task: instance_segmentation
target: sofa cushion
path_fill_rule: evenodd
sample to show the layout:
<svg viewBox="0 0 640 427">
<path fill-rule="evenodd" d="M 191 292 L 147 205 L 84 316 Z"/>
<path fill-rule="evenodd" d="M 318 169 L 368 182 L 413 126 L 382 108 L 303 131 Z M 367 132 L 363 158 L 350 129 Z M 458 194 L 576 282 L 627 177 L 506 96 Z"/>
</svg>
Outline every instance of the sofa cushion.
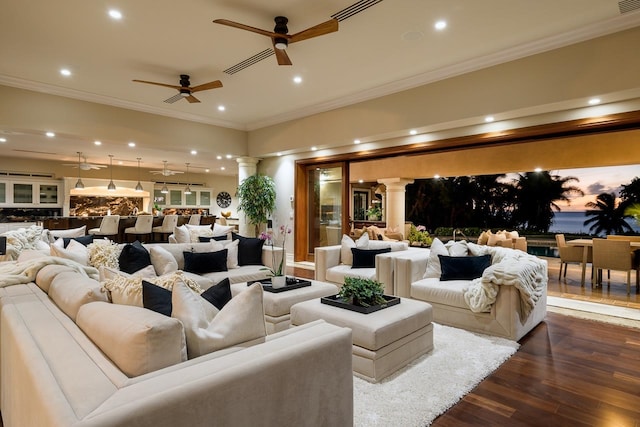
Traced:
<svg viewBox="0 0 640 427">
<path fill-rule="evenodd" d="M 404 242 L 388 241 L 382 241 L 378 240 L 374 241 L 370 239 L 368 243 L 367 249 L 380 249 L 389 248 L 393 252 L 399 251 L 403 251 L 408 249 L 408 243 Z"/>
<path fill-rule="evenodd" d="M 368 249 L 369 243 L 369 237 L 367 233 L 363 233 L 358 239 L 354 241 L 351 237 L 347 235 L 343 235 L 341 242 L 341 250 L 340 259 L 341 263 L 347 265 L 351 266 L 353 263 L 353 254 L 351 248 Z"/>
<path fill-rule="evenodd" d="M 75 237 L 61 237 L 57 239 L 63 239 L 63 244 L 65 248 L 66 248 L 71 240 L 74 240 L 84 245 L 85 246 L 87 246 L 92 243 L 94 239 L 94 235 L 85 235 L 87 236 Z"/>
<path fill-rule="evenodd" d="M 227 235 L 223 235 L 221 236 L 198 236 L 199 242 L 222 241 L 228 240 Z"/>
<path fill-rule="evenodd" d="M 37 273 L 35 281 L 38 287 L 46 293 L 48 293 L 51 284 L 54 278 L 59 274 L 63 272 L 74 272 L 75 270 L 71 267 L 63 265 L 53 264 L 49 264 L 41 268 Z"/>
<path fill-rule="evenodd" d="M 60 230 L 49 230 L 49 234 L 54 238 L 71 237 L 81 237 L 86 235 L 86 226 L 82 226 L 77 228 L 72 229 Z"/>
<path fill-rule="evenodd" d="M 352 269 L 350 265 L 340 264 L 338 265 L 327 269 L 325 278 L 328 282 L 337 283 L 344 283 L 345 277 L 360 277 L 370 279 L 376 279 L 376 268 L 364 268 Z"/>
<path fill-rule="evenodd" d="M 264 315 L 262 286 L 258 283 L 251 286 L 245 291 L 233 298 L 219 311 L 211 304 L 192 291 L 183 283 L 177 282 L 173 288 L 172 297 L 173 310 L 172 315 L 180 320 L 184 326 L 187 343 L 188 357 L 192 358 L 218 350 L 267 336 Z"/>
<path fill-rule="evenodd" d="M 218 251 L 223 249 L 227 249 L 227 269 L 234 269 L 239 268 L 238 257 L 238 252 L 239 248 L 240 240 L 223 240 L 219 241 L 211 241 L 212 249 L 214 251 Z"/>
<path fill-rule="evenodd" d="M 423 278 L 434 278 L 439 279 L 441 276 L 441 270 L 440 263 L 438 255 L 444 255 L 448 256 L 449 252 L 443 243 L 438 238 L 434 238 L 431 246 L 429 250 L 429 255 L 427 261 L 427 266 Z"/>
<path fill-rule="evenodd" d="M 172 306 L 171 301 L 172 291 L 149 282 L 145 280 L 142 280 L 142 293 L 143 307 L 166 316 L 171 316 Z"/>
<path fill-rule="evenodd" d="M 108 302 L 108 296 L 101 288 L 100 283 L 88 277 L 79 275 L 75 272 L 63 272 L 56 275 L 51 282 L 48 292 L 48 295 L 55 304 L 68 316 L 75 321 L 78 312 L 81 306 L 90 302 L 99 301 Z"/>
<path fill-rule="evenodd" d="M 487 254 L 488 255 L 476 256 L 449 256 L 439 255 L 439 258 L 442 272 L 440 280 L 444 281 L 455 280 L 472 280 L 482 276 L 483 271 L 491 265 L 491 256 Z"/>
<path fill-rule="evenodd" d="M 216 272 L 227 271 L 227 249 L 222 249 L 221 251 L 197 253 L 191 252 L 184 252 L 183 254 L 185 261 L 184 271 L 191 272 L 197 274 L 202 274 L 212 272 Z"/>
<path fill-rule="evenodd" d="M 173 234 L 176 241 L 176 243 L 190 243 L 191 241 L 191 237 L 188 229 L 183 225 L 182 226 L 176 227 L 174 228 L 174 232 Z"/>
<path fill-rule="evenodd" d="M 216 237 L 223 237 L 228 240 L 232 240 L 232 233 L 235 228 L 234 226 L 227 226 L 216 223 L 214 223 L 213 226 L 213 236 Z M 215 240 L 219 240 L 221 239 L 217 239 Z"/>
<path fill-rule="evenodd" d="M 148 248 L 151 262 L 154 268 L 157 275 L 162 275 L 166 274 L 171 273 L 179 269 L 177 261 L 169 251 L 160 246 L 149 246 Z"/>
<path fill-rule="evenodd" d="M 233 240 L 239 240 L 238 249 L 238 266 L 253 265 L 262 265 L 262 249 L 265 241 L 258 238 L 251 238 L 242 236 L 236 233 L 232 233 Z"/>
<path fill-rule="evenodd" d="M 139 241 L 137 241 L 125 245 L 122 249 L 119 259 L 119 267 L 121 271 L 132 274 L 141 269 L 152 264 L 149 252 L 142 245 Z"/>
<path fill-rule="evenodd" d="M 375 257 L 379 254 L 392 252 L 390 248 L 378 249 L 367 249 L 351 248 L 353 256 L 353 261 L 352 268 L 356 269 L 359 268 L 375 268 Z"/>
<path fill-rule="evenodd" d="M 271 273 L 262 265 L 248 265 L 232 271 L 206 273 L 202 276 L 210 280 L 214 283 L 217 283 L 225 278 L 229 278 L 230 282 L 233 283 L 247 282 L 265 279 L 269 278 Z"/>
<path fill-rule="evenodd" d="M 122 246 L 107 239 L 94 239 L 92 243 L 87 246 L 89 258 L 89 264 L 96 268 L 100 268 L 101 266 L 105 266 L 117 269 L 119 268 L 119 258 L 122 248 Z"/>
<path fill-rule="evenodd" d="M 220 282 L 204 291 L 201 296 L 208 301 L 218 309 L 220 310 L 230 301 L 232 297 L 229 278 L 225 278 Z"/>
<path fill-rule="evenodd" d="M 464 300 L 463 290 L 467 288 L 470 282 L 467 280 L 462 280 L 442 281 L 438 278 L 427 278 L 412 283 L 411 288 L 411 297 L 417 299 L 428 302 L 461 308 L 469 311 L 469 307 Z"/>
<path fill-rule="evenodd" d="M 142 375 L 186 360 L 186 344 L 183 326 L 180 321 L 154 312 L 136 307 L 118 305 L 101 302 L 96 302 L 83 305 L 78 313 L 77 324 L 92 341 L 114 362 L 123 373 L 130 377 Z"/>
<path fill-rule="evenodd" d="M 449 255 L 456 257 L 463 257 L 468 255 L 468 246 L 467 242 L 463 240 L 464 241 L 450 241 L 445 244 Z"/>
<path fill-rule="evenodd" d="M 50 245 L 50 255 L 71 260 L 83 265 L 88 265 L 89 259 L 89 255 L 88 248 L 82 244 L 73 240 L 69 242 L 68 246 L 64 248 L 64 241 L 60 239 Z"/>
</svg>

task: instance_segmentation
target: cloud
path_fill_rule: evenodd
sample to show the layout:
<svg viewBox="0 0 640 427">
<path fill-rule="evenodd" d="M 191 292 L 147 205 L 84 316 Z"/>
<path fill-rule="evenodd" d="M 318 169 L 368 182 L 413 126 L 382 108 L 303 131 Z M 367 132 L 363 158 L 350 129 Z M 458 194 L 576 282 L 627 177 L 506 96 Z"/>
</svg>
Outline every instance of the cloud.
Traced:
<svg viewBox="0 0 640 427">
<path fill-rule="evenodd" d="M 584 193 L 589 194 L 597 195 L 606 192 L 610 192 L 610 189 L 609 189 L 599 182 L 595 182 L 587 187 L 587 191 Z"/>
</svg>

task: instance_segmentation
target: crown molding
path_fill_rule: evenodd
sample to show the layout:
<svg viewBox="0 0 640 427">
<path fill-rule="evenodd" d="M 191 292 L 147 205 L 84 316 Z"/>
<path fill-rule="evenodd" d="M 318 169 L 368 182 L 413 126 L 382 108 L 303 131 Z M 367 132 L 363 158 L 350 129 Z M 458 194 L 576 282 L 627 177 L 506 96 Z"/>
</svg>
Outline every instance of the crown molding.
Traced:
<svg viewBox="0 0 640 427">
<path fill-rule="evenodd" d="M 640 10 L 599 22 L 561 34 L 541 39 L 491 54 L 458 63 L 453 65 L 392 82 L 334 100 L 300 109 L 259 121 L 248 123 L 246 129 L 250 131 L 324 112 L 366 101 L 410 89 L 515 60 L 615 33 L 640 26 Z"/>
<path fill-rule="evenodd" d="M 73 99 L 90 102 L 147 113 L 196 122 L 245 131 L 245 126 L 234 122 L 215 119 L 210 117 L 176 111 L 158 107 L 151 106 L 101 95 L 93 94 L 76 90 L 23 79 L 0 74 L 0 85 L 9 86 Z"/>
</svg>

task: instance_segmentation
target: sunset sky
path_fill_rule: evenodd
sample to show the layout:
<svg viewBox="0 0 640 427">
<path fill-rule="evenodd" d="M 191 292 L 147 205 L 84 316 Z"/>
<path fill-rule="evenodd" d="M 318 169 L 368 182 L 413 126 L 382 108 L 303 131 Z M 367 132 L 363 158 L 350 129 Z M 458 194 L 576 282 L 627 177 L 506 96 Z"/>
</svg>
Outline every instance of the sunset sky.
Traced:
<svg viewBox="0 0 640 427">
<path fill-rule="evenodd" d="M 562 212 L 579 211 L 587 210 L 585 204 L 590 201 L 595 201 L 597 195 L 606 192 L 610 193 L 615 192 L 618 196 L 622 184 L 629 184 L 634 177 L 640 177 L 640 165 L 634 165 L 630 166 L 622 166 L 574 169 L 553 170 L 549 172 L 553 175 L 558 175 L 562 177 L 573 176 L 580 180 L 570 184 L 584 190 L 585 195 L 582 197 L 576 197 L 572 198 L 570 205 L 560 202 L 557 204 L 561 207 Z"/>
</svg>

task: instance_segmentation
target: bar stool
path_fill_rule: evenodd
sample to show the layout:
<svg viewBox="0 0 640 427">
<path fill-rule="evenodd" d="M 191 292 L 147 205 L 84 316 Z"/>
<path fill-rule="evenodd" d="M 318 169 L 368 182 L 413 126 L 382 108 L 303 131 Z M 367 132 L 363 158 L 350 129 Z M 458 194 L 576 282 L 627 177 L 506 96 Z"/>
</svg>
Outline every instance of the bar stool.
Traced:
<svg viewBox="0 0 640 427">
<path fill-rule="evenodd" d="M 188 224 L 191 225 L 199 225 L 201 220 L 201 214 L 192 214 L 189 219 Z"/>
<path fill-rule="evenodd" d="M 141 240 L 144 240 L 144 236 L 147 236 L 147 239 L 150 240 L 152 234 L 153 216 L 149 215 L 139 215 L 136 219 L 134 227 L 129 227 L 124 230 L 125 236 L 125 240 L 129 242 L 129 235 L 141 236 Z"/>
<path fill-rule="evenodd" d="M 120 215 L 108 215 L 103 217 L 99 228 L 93 228 L 88 230 L 88 234 L 95 236 L 101 236 L 110 237 L 117 236 L 119 232 L 119 227 Z"/>
<path fill-rule="evenodd" d="M 155 237 L 156 234 L 160 234 L 160 240 L 166 240 L 169 234 L 173 233 L 178 221 L 178 215 L 165 215 L 163 219 L 162 225 L 153 227 L 152 230 L 154 241 L 156 240 Z"/>
</svg>

